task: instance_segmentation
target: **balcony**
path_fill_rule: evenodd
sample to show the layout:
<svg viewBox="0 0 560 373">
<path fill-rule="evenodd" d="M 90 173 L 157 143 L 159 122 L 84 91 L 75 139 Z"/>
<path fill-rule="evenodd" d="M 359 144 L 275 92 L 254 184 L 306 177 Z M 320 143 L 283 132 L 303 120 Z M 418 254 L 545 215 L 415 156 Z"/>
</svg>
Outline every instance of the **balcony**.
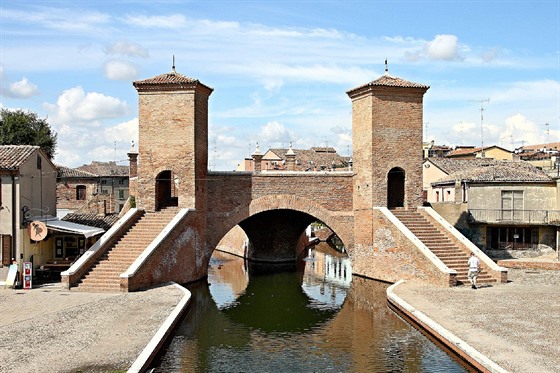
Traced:
<svg viewBox="0 0 560 373">
<path fill-rule="evenodd" d="M 468 220 L 472 223 L 500 224 L 515 225 L 545 225 L 560 226 L 560 210 L 522 210 L 500 209 L 469 209 L 468 211 L 469 215 Z"/>
</svg>

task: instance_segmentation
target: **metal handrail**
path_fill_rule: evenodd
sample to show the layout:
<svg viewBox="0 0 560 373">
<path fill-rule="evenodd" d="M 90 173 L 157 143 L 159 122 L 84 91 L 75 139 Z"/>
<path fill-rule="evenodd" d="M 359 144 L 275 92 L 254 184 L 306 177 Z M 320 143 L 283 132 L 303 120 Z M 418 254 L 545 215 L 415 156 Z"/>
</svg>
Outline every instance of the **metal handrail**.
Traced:
<svg viewBox="0 0 560 373">
<path fill-rule="evenodd" d="M 470 221 L 480 223 L 492 223 L 525 224 L 537 224 L 556 225 L 560 226 L 560 210 L 529 210 L 507 209 L 469 209 L 468 212 Z"/>
</svg>

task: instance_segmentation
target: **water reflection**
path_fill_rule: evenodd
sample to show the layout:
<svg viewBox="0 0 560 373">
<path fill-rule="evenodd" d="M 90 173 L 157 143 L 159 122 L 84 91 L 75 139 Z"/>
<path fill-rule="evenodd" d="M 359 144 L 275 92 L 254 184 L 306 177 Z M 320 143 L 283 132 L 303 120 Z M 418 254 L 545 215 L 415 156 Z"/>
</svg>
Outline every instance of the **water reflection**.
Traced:
<svg viewBox="0 0 560 373">
<path fill-rule="evenodd" d="M 208 282 L 199 282 L 190 286 L 193 296 L 192 306 L 155 371 L 160 372 L 343 372 L 466 372 L 461 366 L 418 332 L 393 314 L 386 306 L 386 284 L 351 276 L 350 262 L 342 255 L 323 252 L 329 250 L 313 250 L 306 259 L 287 272 L 264 274 L 240 259 L 222 254 L 216 255 L 211 261 Z"/>
</svg>

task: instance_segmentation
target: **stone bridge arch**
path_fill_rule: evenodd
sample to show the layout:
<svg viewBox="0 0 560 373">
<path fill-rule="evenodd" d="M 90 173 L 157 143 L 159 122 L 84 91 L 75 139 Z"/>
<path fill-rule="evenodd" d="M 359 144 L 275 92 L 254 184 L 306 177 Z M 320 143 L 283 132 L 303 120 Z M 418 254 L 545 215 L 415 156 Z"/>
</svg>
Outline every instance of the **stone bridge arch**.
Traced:
<svg viewBox="0 0 560 373">
<path fill-rule="evenodd" d="M 351 214 L 338 212 L 334 211 L 330 211 L 320 204 L 312 200 L 302 197 L 284 194 L 279 194 L 260 197 L 231 211 L 226 214 L 221 214 L 214 216 L 208 215 L 209 231 L 208 242 L 212 252 L 223 237 L 233 228 L 240 225 L 249 237 L 251 233 L 251 218 L 262 219 L 266 214 L 270 213 L 275 214 L 274 219 L 281 217 L 295 220 L 295 216 L 285 212 L 290 211 L 296 214 L 303 214 L 309 217 L 308 221 L 302 229 L 298 233 L 302 233 L 305 228 L 312 222 L 318 220 L 322 222 L 330 228 L 342 241 L 350 254 L 353 244 L 353 219 Z M 298 224 L 291 224 L 295 227 Z"/>
</svg>

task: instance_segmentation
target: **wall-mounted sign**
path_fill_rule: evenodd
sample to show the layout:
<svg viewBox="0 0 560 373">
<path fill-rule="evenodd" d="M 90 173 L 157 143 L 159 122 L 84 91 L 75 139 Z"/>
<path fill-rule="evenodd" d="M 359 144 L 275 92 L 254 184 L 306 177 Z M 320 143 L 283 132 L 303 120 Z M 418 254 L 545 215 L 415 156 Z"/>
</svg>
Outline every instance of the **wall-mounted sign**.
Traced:
<svg viewBox="0 0 560 373">
<path fill-rule="evenodd" d="M 48 232 L 45 223 L 44 223 L 40 221 L 33 221 L 28 225 L 28 230 L 31 240 L 35 241 L 39 241 L 43 240 L 46 236 Z"/>
</svg>

